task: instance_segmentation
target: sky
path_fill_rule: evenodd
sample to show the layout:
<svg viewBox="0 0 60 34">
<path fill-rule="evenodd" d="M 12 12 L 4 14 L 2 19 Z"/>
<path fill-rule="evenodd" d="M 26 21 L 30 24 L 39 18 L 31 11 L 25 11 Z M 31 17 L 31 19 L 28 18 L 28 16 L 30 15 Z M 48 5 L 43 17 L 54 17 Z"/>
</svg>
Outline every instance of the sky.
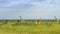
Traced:
<svg viewBox="0 0 60 34">
<path fill-rule="evenodd" d="M 0 19 L 19 19 L 19 16 L 22 16 L 24 20 L 25 19 L 37 19 L 35 18 L 39 19 L 41 17 L 43 19 L 54 19 L 54 15 L 55 16 L 59 19 L 60 19 L 60 0 L 0 0 Z"/>
</svg>

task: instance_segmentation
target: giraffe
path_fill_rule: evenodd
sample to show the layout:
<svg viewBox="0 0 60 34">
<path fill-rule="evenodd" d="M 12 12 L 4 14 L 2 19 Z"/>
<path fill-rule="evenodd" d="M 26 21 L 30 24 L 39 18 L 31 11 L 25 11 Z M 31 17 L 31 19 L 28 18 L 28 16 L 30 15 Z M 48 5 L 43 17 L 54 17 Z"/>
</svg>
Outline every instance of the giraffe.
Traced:
<svg viewBox="0 0 60 34">
<path fill-rule="evenodd" d="M 56 25 L 57 23 L 58 25 L 58 18 L 55 16 L 54 15 L 55 21 L 54 19 Z"/>
<path fill-rule="evenodd" d="M 18 16 L 20 17 L 20 23 L 18 23 L 22 25 L 25 24 L 25 20 L 22 19 L 22 16 Z"/>
</svg>

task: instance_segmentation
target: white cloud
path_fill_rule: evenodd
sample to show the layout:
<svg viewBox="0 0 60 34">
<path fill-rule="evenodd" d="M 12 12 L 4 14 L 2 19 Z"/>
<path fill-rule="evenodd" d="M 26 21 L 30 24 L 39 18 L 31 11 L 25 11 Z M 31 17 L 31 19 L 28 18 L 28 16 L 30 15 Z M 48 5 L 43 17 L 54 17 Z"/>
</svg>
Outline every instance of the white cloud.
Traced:
<svg viewBox="0 0 60 34">
<path fill-rule="evenodd" d="M 6 0 L 7 2 L 7 3 L 3 5 L 5 6 L 14 6 L 22 4 L 28 4 L 26 3 L 35 5 L 38 4 L 46 4 L 55 3 L 59 3 L 60 1 L 58 0 Z M 4 0 L 0 0 L 1 1 L 6 1 Z"/>
<path fill-rule="evenodd" d="M 42 0 L 8 0 L 7 3 L 4 4 L 4 3 L 2 5 L 0 5 L 0 7 L 3 6 L 6 7 L 5 9 L 2 8 L 2 10 L 0 10 L 0 15 L 2 15 L 2 16 L 8 16 L 4 18 L 7 18 L 8 17 L 9 18 L 11 17 L 12 18 L 12 17 L 16 17 L 20 15 L 22 15 L 24 18 L 27 18 L 27 17 L 32 18 L 32 15 L 34 17 L 38 16 L 39 18 L 41 16 L 46 18 L 46 17 L 55 16 L 56 15 L 56 16 L 59 16 L 60 18 L 59 13 L 57 12 L 58 10 L 60 11 L 59 9 L 60 9 L 60 5 L 59 4 L 60 4 L 60 0 L 44 0 L 42 1 Z M 13 9 L 8 9 L 8 8 L 13 8 Z M 33 6 L 30 6 L 30 5 L 33 5 Z M 28 8 L 26 9 L 27 6 Z M 25 7 L 24 9 L 23 7 Z M 3 15 L 2 13 L 4 13 Z M 17 9 L 18 6 L 18 9 Z M 9 7 L 7 8 L 7 7 Z M 30 8 L 30 7 L 32 7 Z M 6 11 L 4 12 L 4 11 Z M 29 6 L 29 7 L 28 6 Z M 16 8 L 15 8 L 16 7 Z M 22 8 L 21 7 L 22 7 Z M 0 8 L 1 9 L 1 8 Z M 6 8 L 7 8 L 7 9 Z M 3 11 L 3 12 L 2 11 Z M 1 17 L 0 18 L 1 18 Z"/>
</svg>

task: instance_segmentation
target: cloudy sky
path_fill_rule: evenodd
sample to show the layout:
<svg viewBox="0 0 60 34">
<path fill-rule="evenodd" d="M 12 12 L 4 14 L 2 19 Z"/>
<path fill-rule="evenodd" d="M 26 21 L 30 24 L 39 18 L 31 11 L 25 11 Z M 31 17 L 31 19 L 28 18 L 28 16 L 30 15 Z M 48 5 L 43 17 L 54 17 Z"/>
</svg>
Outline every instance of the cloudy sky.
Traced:
<svg viewBox="0 0 60 34">
<path fill-rule="evenodd" d="M 40 17 L 44 19 L 53 19 L 54 17 L 52 16 L 58 16 L 56 17 L 60 19 L 60 0 L 0 0 L 0 19 L 18 19 L 19 17 L 20 16 L 21 16 L 25 19 L 33 19 L 38 18 L 39 20 Z"/>
</svg>

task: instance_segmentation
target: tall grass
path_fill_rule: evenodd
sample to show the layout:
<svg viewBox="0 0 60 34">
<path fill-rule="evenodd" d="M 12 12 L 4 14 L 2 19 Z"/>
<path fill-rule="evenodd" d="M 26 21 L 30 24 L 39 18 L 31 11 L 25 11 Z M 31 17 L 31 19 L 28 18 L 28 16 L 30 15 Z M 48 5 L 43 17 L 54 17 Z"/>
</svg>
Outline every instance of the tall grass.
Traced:
<svg viewBox="0 0 60 34">
<path fill-rule="evenodd" d="M 56 16 L 54 16 L 55 20 L 41 20 L 41 17 L 40 20 L 38 20 L 36 19 L 36 20 L 32 20 L 32 21 L 31 20 L 23 20 L 23 18 L 20 16 L 20 20 L 19 21 L 18 20 L 9 21 L 7 20 L 7 21 L 2 21 L 2 23 L 0 24 L 0 34 L 60 34 L 60 25 L 59 22 Z M 7 22 L 6 25 L 5 22 Z M 8 22 L 7 21 L 8 21 Z M 4 23 L 3 22 L 4 22 Z"/>
<path fill-rule="evenodd" d="M 0 34 L 60 34 L 60 30 L 58 29 L 60 29 L 60 25 L 55 25 L 57 24 L 53 25 L 49 27 L 45 26 L 47 25 L 43 25 L 31 26 L 27 26 L 23 25 L 25 26 L 21 25 L 23 26 L 18 26 L 6 25 L 0 26 Z"/>
</svg>

